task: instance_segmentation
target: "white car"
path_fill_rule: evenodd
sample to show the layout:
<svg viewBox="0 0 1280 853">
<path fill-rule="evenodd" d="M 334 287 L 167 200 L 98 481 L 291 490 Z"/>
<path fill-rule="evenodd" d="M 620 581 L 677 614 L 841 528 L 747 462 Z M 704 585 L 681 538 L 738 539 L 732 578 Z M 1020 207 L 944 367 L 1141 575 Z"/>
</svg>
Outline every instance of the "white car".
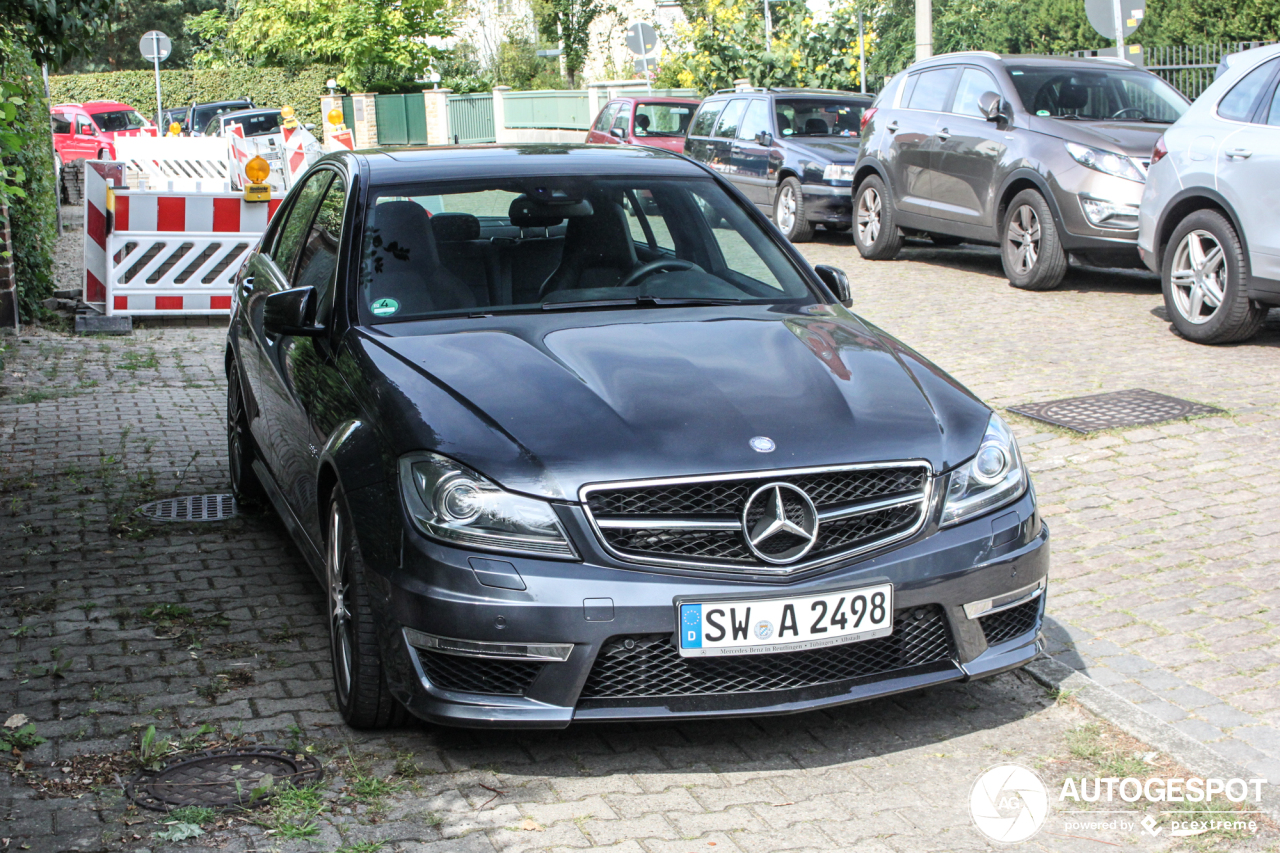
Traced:
<svg viewBox="0 0 1280 853">
<path fill-rule="evenodd" d="M 1280 207 L 1275 200 L 1280 182 L 1280 45 L 1271 45 L 1234 55 L 1212 84 L 1155 145 L 1146 181 L 1139 214 L 1139 251 L 1147 266 L 1161 274 L 1167 315 L 1179 333 L 1192 341 L 1209 344 L 1244 340 L 1256 334 L 1271 306 L 1280 305 Z"/>
</svg>

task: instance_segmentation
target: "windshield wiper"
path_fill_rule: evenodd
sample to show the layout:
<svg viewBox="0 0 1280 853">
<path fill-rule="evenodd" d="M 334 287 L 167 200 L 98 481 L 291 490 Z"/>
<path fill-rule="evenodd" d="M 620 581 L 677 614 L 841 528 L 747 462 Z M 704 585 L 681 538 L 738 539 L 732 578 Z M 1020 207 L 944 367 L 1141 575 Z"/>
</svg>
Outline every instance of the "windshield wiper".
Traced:
<svg viewBox="0 0 1280 853">
<path fill-rule="evenodd" d="M 1063 115 L 1050 116 L 1053 118 L 1067 120 L 1084 121 L 1102 120 L 1100 119 L 1090 119 L 1074 114 L 1061 114 Z"/>
<path fill-rule="evenodd" d="M 741 304 L 743 300 L 738 298 L 718 297 L 656 297 L 644 295 L 632 298 L 589 300 L 566 302 L 551 302 L 542 304 L 542 310 L 571 310 L 585 308 L 608 307 L 621 307 L 639 305 L 662 307 L 672 306 L 727 305 Z"/>
</svg>

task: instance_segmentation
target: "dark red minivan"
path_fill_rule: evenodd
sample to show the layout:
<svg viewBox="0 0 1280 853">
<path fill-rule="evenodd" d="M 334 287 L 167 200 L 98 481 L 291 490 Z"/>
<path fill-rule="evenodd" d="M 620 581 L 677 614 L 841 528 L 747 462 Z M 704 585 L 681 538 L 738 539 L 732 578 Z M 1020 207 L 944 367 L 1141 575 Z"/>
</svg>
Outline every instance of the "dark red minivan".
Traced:
<svg viewBox="0 0 1280 853">
<path fill-rule="evenodd" d="M 690 121 L 700 102 L 698 99 L 665 97 L 622 97 L 610 101 L 600 112 L 588 133 L 586 141 L 590 143 L 625 143 L 657 147 L 680 153 L 684 151 L 684 140 Z"/>
</svg>

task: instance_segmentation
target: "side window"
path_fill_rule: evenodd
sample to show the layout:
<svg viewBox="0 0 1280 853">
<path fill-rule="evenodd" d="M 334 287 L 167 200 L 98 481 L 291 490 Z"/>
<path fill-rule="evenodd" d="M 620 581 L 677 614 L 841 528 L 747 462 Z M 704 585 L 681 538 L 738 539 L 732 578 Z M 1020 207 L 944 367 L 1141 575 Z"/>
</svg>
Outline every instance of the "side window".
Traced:
<svg viewBox="0 0 1280 853">
<path fill-rule="evenodd" d="M 606 106 L 597 120 L 594 129 L 599 132 L 607 132 L 620 106 L 619 102 L 613 102 Z"/>
<path fill-rule="evenodd" d="M 295 203 L 290 208 L 287 219 L 282 225 L 274 248 L 270 253 L 277 267 L 286 280 L 290 280 L 292 271 L 320 199 L 333 173 L 328 171 L 319 171 L 312 175 L 300 190 Z"/>
<path fill-rule="evenodd" d="M 1266 118 L 1266 123 L 1271 126 L 1276 126 L 1280 125 L 1280 87 L 1277 87 L 1271 101 L 1268 114 Z"/>
<path fill-rule="evenodd" d="M 745 139 L 753 139 L 762 132 L 769 132 L 767 103 L 763 100 L 755 99 L 750 102 L 739 130 L 739 137 Z"/>
<path fill-rule="evenodd" d="M 621 103 L 620 108 L 612 125 L 613 128 L 621 129 L 625 135 L 629 128 L 630 114 L 630 105 Z"/>
<path fill-rule="evenodd" d="M 66 116 L 60 113 L 53 113 L 51 116 L 52 132 L 56 134 L 67 134 L 71 133 L 71 123 Z"/>
<path fill-rule="evenodd" d="M 979 105 L 979 98 L 987 92 L 994 92 L 999 94 L 999 90 L 994 81 L 986 72 L 968 66 L 962 70 L 951 112 L 961 115 L 983 118 Z"/>
<path fill-rule="evenodd" d="M 725 102 L 719 101 L 717 102 L 705 103 L 700 107 L 699 111 L 692 124 L 689 134 L 691 136 L 710 136 L 719 115 L 724 106 Z"/>
<path fill-rule="evenodd" d="M 335 176 L 326 191 L 304 241 L 293 283 L 293 287 L 312 287 L 316 289 L 322 314 L 327 313 L 328 297 L 332 287 L 337 266 L 342 224 L 347 197 L 345 182 L 341 176 Z"/>
<path fill-rule="evenodd" d="M 733 138 L 737 135 L 737 131 L 747 105 L 747 99 L 735 99 L 726 107 L 721 116 L 715 135 L 721 138 Z"/>
<path fill-rule="evenodd" d="M 82 135 L 93 135 L 93 126 L 88 118 L 82 116 L 76 118 L 76 133 Z"/>
<path fill-rule="evenodd" d="M 911 109 L 933 111 L 941 111 L 945 109 L 949 92 L 958 70 L 955 66 L 927 71 L 921 74 L 905 106 Z"/>
<path fill-rule="evenodd" d="M 1226 119 L 1245 122 L 1251 120 L 1259 97 L 1266 82 L 1276 67 L 1277 60 L 1272 60 L 1260 65 L 1235 84 L 1218 105 L 1218 115 Z"/>
</svg>

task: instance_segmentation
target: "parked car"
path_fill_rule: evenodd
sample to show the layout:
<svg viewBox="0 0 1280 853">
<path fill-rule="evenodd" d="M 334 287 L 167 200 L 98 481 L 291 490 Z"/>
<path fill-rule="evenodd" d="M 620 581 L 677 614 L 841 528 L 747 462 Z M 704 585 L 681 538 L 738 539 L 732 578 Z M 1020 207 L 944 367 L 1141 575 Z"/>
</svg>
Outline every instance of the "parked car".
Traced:
<svg viewBox="0 0 1280 853">
<path fill-rule="evenodd" d="M 167 109 L 163 111 L 164 128 L 161 128 L 162 132 L 167 132 L 169 127 L 176 122 L 181 128 L 185 121 L 189 108 L 187 107 Z"/>
<path fill-rule="evenodd" d="M 1280 305 L 1280 223 L 1274 193 L 1280 182 L 1280 44 L 1236 53 L 1216 80 L 1156 143 L 1141 203 L 1138 247 L 1148 267 L 1161 274 L 1167 316 L 1180 335 L 1199 343 L 1223 343 L 1247 339 L 1257 333 L 1270 307 Z"/>
<path fill-rule="evenodd" d="M 153 124 L 130 105 L 113 101 L 91 101 L 83 103 L 62 103 L 51 107 L 51 122 L 57 167 L 60 171 L 64 163 L 80 159 L 115 159 L 116 154 L 114 143 L 117 139 L 142 135 L 157 136 Z"/>
<path fill-rule="evenodd" d="M 850 190 L 858 153 L 861 116 L 872 102 L 871 97 L 836 91 L 804 89 L 737 89 L 720 91 L 703 102 L 689 130 L 684 149 L 686 155 L 717 170 L 771 218 L 792 243 L 810 240 L 817 224 L 834 231 L 848 231 L 851 225 Z"/>
<path fill-rule="evenodd" d="M 996 55 L 985 51 L 942 55 L 915 64 L 890 82 L 867 115 L 857 173 L 855 242 L 863 257 L 877 260 L 895 258 L 906 234 L 929 235 L 942 245 L 970 242 L 999 245 L 1005 273 L 1013 286 L 1033 290 L 1053 289 L 1062 281 L 1070 255 L 1085 263 L 1107 266 L 1140 266 L 1137 250 L 1138 207 L 1152 148 L 1159 135 L 1185 112 L 1189 101 L 1163 79 L 1121 60 Z"/>
<path fill-rule="evenodd" d="M 604 144 L 627 143 L 662 148 L 679 153 L 684 149 L 684 138 L 693 114 L 699 103 L 699 99 L 663 97 L 637 97 L 618 98 L 611 101 L 600 111 L 587 135 L 587 143 Z"/>
<path fill-rule="evenodd" d="M 192 103 L 188 109 L 182 127 L 184 135 L 195 136 L 201 136 L 211 120 L 222 113 L 252 109 L 256 107 L 248 97 L 242 99 L 202 103 Z"/>
<path fill-rule="evenodd" d="M 281 134 L 282 113 L 281 109 L 248 109 L 219 113 L 211 118 L 201 131 L 202 136 L 220 137 L 226 134 L 228 124 L 236 123 L 240 125 L 246 138 L 276 136 Z"/>
<path fill-rule="evenodd" d="M 332 154 L 317 162 L 291 190 L 238 277 L 227 341 L 229 469 L 238 500 L 270 502 L 327 591 L 337 708 L 357 728 L 391 724 L 405 707 L 422 719 L 465 726 L 562 727 L 576 720 L 641 720 L 792 712 L 1002 672 L 1036 657 L 1048 568 L 1048 536 L 1013 435 L 997 414 L 924 358 L 849 311 L 849 281 L 834 267 L 813 267 L 717 173 L 678 155 L 634 146 L 459 146 Z"/>
</svg>

